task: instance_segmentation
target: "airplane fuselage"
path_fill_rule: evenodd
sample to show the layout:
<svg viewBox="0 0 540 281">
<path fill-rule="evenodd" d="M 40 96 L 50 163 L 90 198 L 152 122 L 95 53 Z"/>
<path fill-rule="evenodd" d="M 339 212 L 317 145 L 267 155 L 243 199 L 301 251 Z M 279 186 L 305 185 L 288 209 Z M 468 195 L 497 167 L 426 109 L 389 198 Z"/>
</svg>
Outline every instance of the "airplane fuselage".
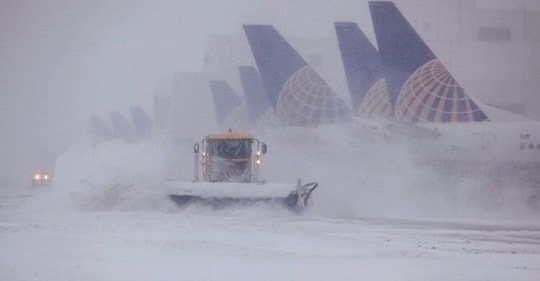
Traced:
<svg viewBox="0 0 540 281">
<path fill-rule="evenodd" d="M 497 163 L 503 165 L 512 165 L 516 167 L 538 165 L 540 168 L 540 122 L 534 121 L 518 122 L 482 122 L 460 123 L 425 123 L 415 124 L 420 127 L 437 133 L 437 137 L 421 139 L 417 144 L 417 152 L 426 159 L 456 161 L 475 163 Z"/>
</svg>

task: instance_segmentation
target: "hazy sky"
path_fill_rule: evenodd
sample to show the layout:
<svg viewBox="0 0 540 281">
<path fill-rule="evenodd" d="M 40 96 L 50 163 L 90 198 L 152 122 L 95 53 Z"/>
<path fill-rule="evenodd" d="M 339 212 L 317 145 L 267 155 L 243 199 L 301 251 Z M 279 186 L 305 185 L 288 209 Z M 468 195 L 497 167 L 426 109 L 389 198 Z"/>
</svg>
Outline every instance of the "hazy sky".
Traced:
<svg viewBox="0 0 540 281">
<path fill-rule="evenodd" d="M 205 37 L 209 33 L 227 33 L 241 15 L 249 9 L 248 1 L 239 1 L 234 5 L 228 5 L 218 1 L 161 1 L 157 4 L 144 1 L 41 1 L 37 2 L 3 1 L 1 11 L 2 58 L 17 72 L 11 75 L 17 80 L 13 82 L 19 86 L 30 78 L 38 84 L 50 83 L 76 95 L 74 103 L 83 102 L 85 107 L 91 107 L 95 101 L 101 104 L 101 97 L 105 95 L 109 104 L 114 107 L 123 104 L 124 100 L 113 99 L 119 93 L 127 93 L 131 96 L 139 98 L 152 90 L 152 82 L 158 76 L 177 70 L 200 70 Z M 36 95 L 36 90 L 27 85 L 25 92 L 31 95 Z M 40 89 L 57 96 L 59 89 Z"/>
</svg>

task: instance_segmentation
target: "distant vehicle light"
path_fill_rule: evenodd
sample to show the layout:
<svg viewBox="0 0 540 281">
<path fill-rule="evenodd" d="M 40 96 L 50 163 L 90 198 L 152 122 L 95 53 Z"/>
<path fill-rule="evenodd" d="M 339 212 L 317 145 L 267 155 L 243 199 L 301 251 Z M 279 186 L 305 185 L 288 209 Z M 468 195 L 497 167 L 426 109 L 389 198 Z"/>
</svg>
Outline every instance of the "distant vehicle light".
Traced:
<svg viewBox="0 0 540 281">
<path fill-rule="evenodd" d="M 33 174 L 32 174 L 31 178 L 31 182 L 32 186 L 46 186 L 50 185 L 51 179 L 51 175 L 47 174 L 49 173 L 44 173 L 40 171 Z"/>
</svg>

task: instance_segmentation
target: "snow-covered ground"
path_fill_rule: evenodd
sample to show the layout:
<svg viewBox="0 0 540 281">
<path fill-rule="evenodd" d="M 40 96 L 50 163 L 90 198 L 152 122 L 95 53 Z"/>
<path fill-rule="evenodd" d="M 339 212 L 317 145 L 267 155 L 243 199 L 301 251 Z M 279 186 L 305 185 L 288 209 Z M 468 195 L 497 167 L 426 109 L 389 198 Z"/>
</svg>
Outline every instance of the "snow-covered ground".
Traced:
<svg viewBox="0 0 540 281">
<path fill-rule="evenodd" d="M 313 206 L 300 215 L 272 205 L 263 204 L 247 207 L 230 207 L 219 211 L 196 205 L 180 209 L 157 188 L 155 182 L 173 177 L 191 179 L 191 147 L 170 149 L 162 144 L 110 142 L 94 147 L 79 146 L 70 148 L 56 163 L 53 186 L 46 188 L 22 188 L 19 193 L 0 194 L 0 280 L 344 280 L 361 279 L 382 280 L 538 280 L 540 273 L 540 222 L 535 189 L 510 182 L 493 185 L 492 180 L 477 176 L 440 174 L 431 168 L 417 165 L 407 149 L 383 139 L 375 140 L 340 129 L 327 128 L 324 132 L 280 129 L 258 134 L 269 146 L 264 175 L 269 182 L 295 182 L 296 177 L 319 181 L 320 187 L 314 194 Z"/>
<path fill-rule="evenodd" d="M 310 214 L 294 215 L 278 210 L 262 208 L 236 209 L 218 212 L 195 208 L 179 211 L 160 212 L 144 211 L 78 211 L 52 214 L 1 214 L 0 235 L 0 276 L 2 280 L 347 280 L 362 278 L 381 280 L 537 280 L 540 275 L 540 227 L 527 225 L 521 226 L 440 223 L 416 221 L 370 219 L 332 219 Z"/>
</svg>

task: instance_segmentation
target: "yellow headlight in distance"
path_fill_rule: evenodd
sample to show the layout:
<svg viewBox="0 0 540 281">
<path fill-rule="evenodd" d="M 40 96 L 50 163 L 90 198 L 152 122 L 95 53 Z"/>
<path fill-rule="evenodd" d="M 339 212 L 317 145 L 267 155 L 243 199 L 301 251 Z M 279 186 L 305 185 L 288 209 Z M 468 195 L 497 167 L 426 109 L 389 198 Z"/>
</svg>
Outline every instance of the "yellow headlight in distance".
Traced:
<svg viewBox="0 0 540 281">
<path fill-rule="evenodd" d="M 39 174 L 35 174 L 34 177 L 35 180 L 38 181 L 41 179 L 41 175 Z"/>
</svg>

